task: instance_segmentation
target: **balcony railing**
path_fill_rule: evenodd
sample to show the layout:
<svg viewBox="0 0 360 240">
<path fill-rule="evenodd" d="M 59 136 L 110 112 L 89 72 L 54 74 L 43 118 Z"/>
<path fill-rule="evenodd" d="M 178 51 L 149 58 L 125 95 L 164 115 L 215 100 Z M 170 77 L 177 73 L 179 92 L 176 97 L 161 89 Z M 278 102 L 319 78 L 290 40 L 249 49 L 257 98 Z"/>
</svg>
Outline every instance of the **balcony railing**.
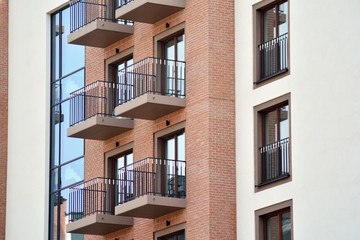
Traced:
<svg viewBox="0 0 360 240">
<path fill-rule="evenodd" d="M 146 158 L 118 170 L 118 178 L 121 179 L 119 189 L 118 204 L 122 204 L 124 203 L 145 195 L 154 195 L 177 198 L 186 198 L 186 163 L 185 161 L 154 158 Z"/>
<path fill-rule="evenodd" d="M 261 44 L 258 47 L 260 58 L 260 70 L 261 70 L 259 82 L 260 82 L 277 74 L 286 71 L 288 68 L 288 35 L 287 33 Z"/>
<path fill-rule="evenodd" d="M 129 3 L 133 2 L 135 0 L 117 0 L 118 2 L 117 8 L 118 7 L 119 8 L 123 6 L 128 4 Z"/>
<path fill-rule="evenodd" d="M 120 24 L 125 24 L 132 25 L 134 21 L 122 20 L 117 20 L 115 17 L 115 10 L 117 6 L 114 3 L 116 2 L 113 0 L 70 0 L 70 33 L 71 33 L 83 27 L 96 20 L 99 20 L 113 22 L 117 22 Z"/>
<path fill-rule="evenodd" d="M 124 69 L 120 70 L 118 74 L 119 80 L 119 98 L 118 105 L 120 105 L 138 97 L 146 93 L 158 94 L 168 96 L 172 96 L 181 98 L 185 98 L 185 67 L 186 65 L 184 61 L 179 61 L 149 57 L 131 65 Z"/>
<path fill-rule="evenodd" d="M 97 81 L 75 91 L 70 94 L 70 127 L 76 124 L 84 121 L 96 115 L 107 116 L 113 116 L 113 111 L 115 106 L 115 102 L 116 96 L 119 90 L 119 84 L 111 82 Z"/>
<path fill-rule="evenodd" d="M 273 182 L 280 179 L 285 178 L 290 176 L 289 167 L 289 138 L 286 138 L 279 141 L 275 142 L 259 148 L 260 155 L 261 159 L 261 181 L 259 185 L 262 185 Z"/>
<path fill-rule="evenodd" d="M 87 216 L 97 213 L 100 214 L 109 214 L 113 215 L 115 207 L 115 200 L 118 193 L 118 188 L 120 180 L 116 179 L 102 178 L 95 178 L 84 183 L 74 186 L 69 189 L 69 221 L 72 222 L 86 217 Z"/>
</svg>

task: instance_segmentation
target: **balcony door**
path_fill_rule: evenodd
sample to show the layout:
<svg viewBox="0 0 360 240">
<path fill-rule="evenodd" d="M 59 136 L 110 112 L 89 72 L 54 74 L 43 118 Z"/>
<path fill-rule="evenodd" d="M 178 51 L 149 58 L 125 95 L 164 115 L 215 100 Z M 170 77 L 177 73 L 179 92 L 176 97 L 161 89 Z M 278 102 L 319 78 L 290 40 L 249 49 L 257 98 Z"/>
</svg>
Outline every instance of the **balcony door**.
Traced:
<svg viewBox="0 0 360 240">
<path fill-rule="evenodd" d="M 177 197 L 184 198 L 186 195 L 186 190 L 185 155 L 185 132 L 180 132 L 180 133 L 164 138 L 164 170 L 164 175 L 163 190 L 165 191 L 165 195 L 171 197 Z"/>
<path fill-rule="evenodd" d="M 133 152 L 131 151 L 127 151 L 129 152 L 123 153 L 113 158 L 113 169 L 114 169 L 113 173 L 118 182 L 119 182 L 118 187 L 118 188 L 114 190 L 118 192 L 115 194 L 117 203 L 123 203 L 129 200 L 133 197 L 134 189 L 133 163 Z"/>
<path fill-rule="evenodd" d="M 165 62 L 164 65 L 164 95 L 180 97 L 185 97 L 185 35 L 182 33 L 181 35 L 177 35 L 166 40 L 163 44 L 163 57 Z"/>
<path fill-rule="evenodd" d="M 133 58 L 131 57 L 116 63 L 113 69 L 114 69 L 114 80 L 116 84 L 116 88 L 115 101 L 115 106 L 121 104 L 130 100 L 134 97 L 134 85 L 132 73 Z"/>
</svg>

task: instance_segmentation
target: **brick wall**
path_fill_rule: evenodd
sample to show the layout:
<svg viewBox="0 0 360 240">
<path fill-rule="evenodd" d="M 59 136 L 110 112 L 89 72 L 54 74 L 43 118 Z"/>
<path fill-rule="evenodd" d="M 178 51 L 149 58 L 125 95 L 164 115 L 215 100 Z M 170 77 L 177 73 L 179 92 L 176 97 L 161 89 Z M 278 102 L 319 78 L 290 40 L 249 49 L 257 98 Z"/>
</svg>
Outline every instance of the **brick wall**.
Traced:
<svg viewBox="0 0 360 240">
<path fill-rule="evenodd" d="M 155 219 L 145 219 L 135 218 L 134 227 L 109 234 L 103 238 L 95 239 L 120 240 L 129 240 L 133 239 L 152 240 L 154 232 L 167 228 L 166 221 L 170 221 L 170 226 L 186 222 L 186 237 L 191 240 L 220 239 L 236 239 L 235 192 L 235 111 L 234 100 L 235 96 L 234 67 L 234 30 L 233 26 L 234 14 L 234 2 L 230 0 L 187 0 L 186 9 L 177 13 L 154 24 L 135 23 L 135 34 L 115 43 L 102 50 L 94 48 L 86 48 L 87 84 L 104 75 L 104 60 L 115 55 L 117 47 L 121 52 L 134 46 L 134 63 L 146 57 L 154 56 L 154 37 L 167 30 L 164 23 L 169 23 L 171 28 L 185 21 L 186 57 L 186 99 L 187 103 L 186 108 L 162 117 L 153 121 L 134 119 L 134 129 L 102 142 L 98 141 L 86 141 L 86 159 L 85 163 L 86 179 L 104 175 L 104 154 L 116 148 L 114 142 L 119 142 L 121 147 L 129 142 L 134 142 L 134 161 L 154 156 L 154 133 L 167 128 L 165 121 L 170 120 L 170 127 L 185 120 L 186 130 L 187 189 L 187 208 Z"/>
<path fill-rule="evenodd" d="M 2 197 L 0 199 L 0 240 L 5 239 L 5 228 L 6 206 L 6 196 L 7 156 L 7 135 L 8 113 L 8 0 L 0 1 L 0 192 Z"/>
</svg>

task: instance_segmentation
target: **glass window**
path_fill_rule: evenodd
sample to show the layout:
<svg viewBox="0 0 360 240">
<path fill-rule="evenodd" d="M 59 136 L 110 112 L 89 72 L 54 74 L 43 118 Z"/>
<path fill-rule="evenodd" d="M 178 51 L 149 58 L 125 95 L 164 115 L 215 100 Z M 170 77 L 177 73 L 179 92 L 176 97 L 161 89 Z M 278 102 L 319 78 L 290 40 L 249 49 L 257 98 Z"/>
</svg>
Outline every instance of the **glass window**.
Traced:
<svg viewBox="0 0 360 240">
<path fill-rule="evenodd" d="M 158 240 L 185 240 L 185 232 L 186 231 L 182 230 L 181 231 L 167 235 L 168 236 L 159 237 Z"/>
<path fill-rule="evenodd" d="M 291 168 L 290 167 L 290 129 L 290 94 L 287 94 L 259 105 L 254 108 L 256 125 L 255 132 L 255 142 L 258 153 L 256 156 L 255 163 L 257 171 L 256 174 L 256 187 L 260 187 L 272 183 L 288 178 L 289 181 Z"/>
<path fill-rule="evenodd" d="M 70 24 L 69 9 L 66 8 L 52 15 L 51 21 L 51 98 L 49 101 L 51 105 L 50 144 L 50 180 L 49 185 L 51 190 L 49 205 L 49 239 L 73 239 L 82 240 L 84 236 L 77 234 L 65 234 L 65 227 L 68 218 L 68 186 L 74 184 L 83 182 L 84 178 L 84 140 L 67 137 L 66 131 L 69 126 L 69 93 L 84 86 L 85 47 L 67 44 L 67 35 L 69 34 Z"/>
<path fill-rule="evenodd" d="M 290 209 L 286 209 L 267 215 L 263 216 L 264 232 L 265 233 L 264 240 L 291 240 L 291 222 Z"/>
<path fill-rule="evenodd" d="M 289 176 L 289 121 L 288 116 L 289 108 L 287 103 L 284 103 L 284 105 L 279 106 L 261 113 L 262 119 L 262 144 L 259 149 L 261 157 L 261 182 L 264 183 L 270 182 L 280 178 Z"/>
<path fill-rule="evenodd" d="M 174 95 L 180 97 L 185 96 L 185 35 L 181 34 L 173 37 L 164 42 L 163 45 L 164 58 L 166 61 L 165 65 L 164 94 L 167 95 Z"/>
<path fill-rule="evenodd" d="M 259 71 L 259 78 L 255 81 L 260 82 L 280 73 L 288 70 L 288 38 L 289 22 L 288 15 L 289 17 L 288 0 L 266 6 L 261 9 L 258 9 L 259 15 L 259 19 L 256 20 L 260 22 L 260 35 L 259 37 L 260 41 L 258 47 L 260 60 Z"/>
</svg>

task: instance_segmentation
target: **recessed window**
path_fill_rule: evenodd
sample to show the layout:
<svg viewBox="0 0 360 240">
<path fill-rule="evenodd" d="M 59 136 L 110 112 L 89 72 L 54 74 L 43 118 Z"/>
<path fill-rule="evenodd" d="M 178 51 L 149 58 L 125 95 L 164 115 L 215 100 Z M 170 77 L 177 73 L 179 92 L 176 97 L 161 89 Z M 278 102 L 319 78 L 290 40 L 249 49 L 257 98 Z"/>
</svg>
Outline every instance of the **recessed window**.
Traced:
<svg viewBox="0 0 360 240">
<path fill-rule="evenodd" d="M 183 230 L 180 231 L 175 233 L 169 234 L 169 235 L 157 238 L 159 240 L 185 240 L 185 231 Z"/>
<path fill-rule="evenodd" d="M 255 12 L 255 18 L 256 46 L 255 55 L 256 77 L 255 82 L 259 83 L 261 82 L 288 71 L 289 61 L 289 53 L 288 49 L 289 43 L 289 8 L 288 1 L 262 1 L 262 2 L 254 6 Z"/>
<path fill-rule="evenodd" d="M 293 239 L 292 236 L 292 199 L 272 206 L 261 209 L 256 212 L 256 232 L 257 240 L 289 240 Z"/>
<path fill-rule="evenodd" d="M 290 177 L 290 114 L 289 95 L 286 95 L 256 107 L 255 108 L 256 130 L 256 172 L 257 178 L 256 176 L 257 187 L 259 187 L 285 179 Z"/>
</svg>

